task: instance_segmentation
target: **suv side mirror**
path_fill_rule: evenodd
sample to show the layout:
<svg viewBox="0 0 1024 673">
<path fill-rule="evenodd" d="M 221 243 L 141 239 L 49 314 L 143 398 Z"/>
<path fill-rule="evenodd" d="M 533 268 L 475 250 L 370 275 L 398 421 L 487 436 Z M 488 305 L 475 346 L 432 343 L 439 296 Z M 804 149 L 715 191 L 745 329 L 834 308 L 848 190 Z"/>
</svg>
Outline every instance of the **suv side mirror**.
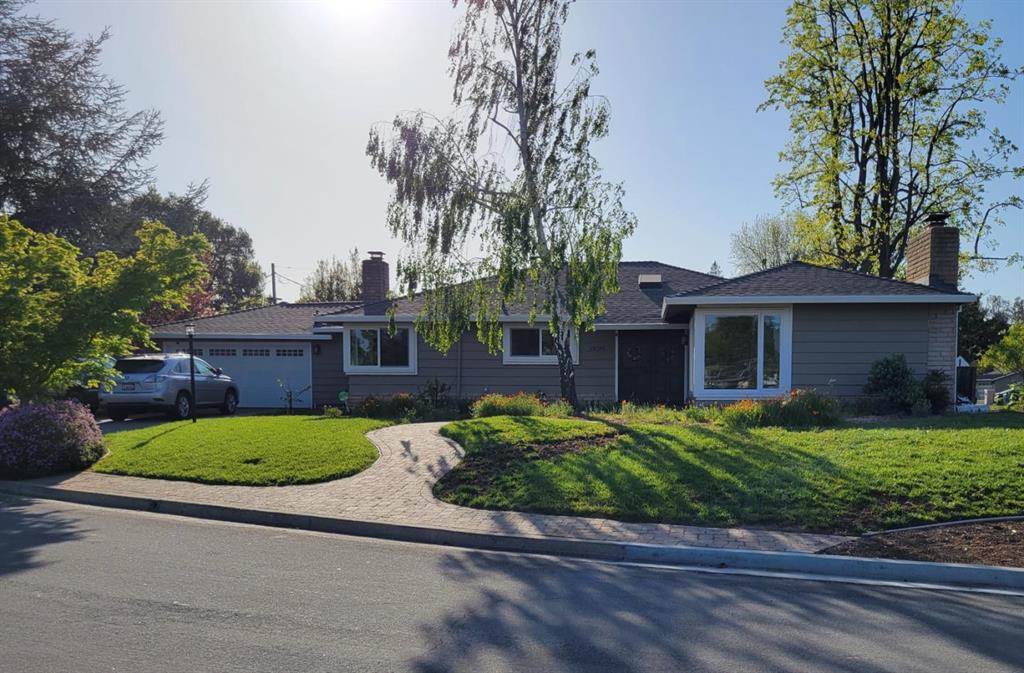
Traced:
<svg viewBox="0 0 1024 673">
<path fill-rule="evenodd" d="M 215 375 L 218 376 L 222 375 L 223 370 L 219 367 L 215 367 L 213 370 Z"/>
</svg>

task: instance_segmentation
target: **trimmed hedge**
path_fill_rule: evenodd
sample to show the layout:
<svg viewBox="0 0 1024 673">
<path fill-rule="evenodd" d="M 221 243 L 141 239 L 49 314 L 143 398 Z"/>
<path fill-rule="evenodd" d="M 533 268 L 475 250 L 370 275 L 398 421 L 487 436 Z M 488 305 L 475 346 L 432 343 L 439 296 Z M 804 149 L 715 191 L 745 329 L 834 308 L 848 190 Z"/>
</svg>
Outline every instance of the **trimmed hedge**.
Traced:
<svg viewBox="0 0 1024 673">
<path fill-rule="evenodd" d="M 102 434 L 94 417 L 87 407 L 76 401 L 65 400 L 42 404 L 24 404 L 0 410 L 0 478 L 15 479 L 35 477 L 86 468 L 103 456 L 105 449 Z"/>
</svg>

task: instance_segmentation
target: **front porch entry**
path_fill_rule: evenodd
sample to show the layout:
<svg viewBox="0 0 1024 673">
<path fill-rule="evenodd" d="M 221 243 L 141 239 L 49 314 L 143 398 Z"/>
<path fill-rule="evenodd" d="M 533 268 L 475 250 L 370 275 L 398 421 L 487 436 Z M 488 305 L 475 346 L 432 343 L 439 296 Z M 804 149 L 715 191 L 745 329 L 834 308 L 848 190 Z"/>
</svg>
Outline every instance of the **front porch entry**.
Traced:
<svg viewBox="0 0 1024 673">
<path fill-rule="evenodd" d="M 686 393 L 686 344 L 687 332 L 683 330 L 663 330 L 623 330 L 618 333 L 617 362 L 618 400 L 649 404 L 681 405 L 685 403 Z"/>
</svg>

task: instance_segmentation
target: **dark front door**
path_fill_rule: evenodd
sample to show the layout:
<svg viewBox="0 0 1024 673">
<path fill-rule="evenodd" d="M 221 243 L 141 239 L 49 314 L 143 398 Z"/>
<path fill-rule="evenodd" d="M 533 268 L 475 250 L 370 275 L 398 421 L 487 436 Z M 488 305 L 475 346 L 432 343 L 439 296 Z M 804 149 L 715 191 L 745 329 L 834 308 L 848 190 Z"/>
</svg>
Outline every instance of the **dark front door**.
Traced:
<svg viewBox="0 0 1024 673">
<path fill-rule="evenodd" d="M 618 338 L 618 398 L 640 403 L 684 404 L 685 399 L 685 332 L 673 330 L 653 330 L 649 331 L 620 331 Z"/>
</svg>

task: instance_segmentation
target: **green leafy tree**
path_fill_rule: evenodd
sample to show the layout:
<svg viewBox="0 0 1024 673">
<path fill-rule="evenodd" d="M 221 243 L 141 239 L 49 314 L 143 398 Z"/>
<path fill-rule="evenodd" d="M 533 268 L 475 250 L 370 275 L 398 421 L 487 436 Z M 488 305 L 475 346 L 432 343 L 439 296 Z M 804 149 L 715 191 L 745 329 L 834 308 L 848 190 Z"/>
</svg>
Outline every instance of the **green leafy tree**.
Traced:
<svg viewBox="0 0 1024 673">
<path fill-rule="evenodd" d="M 623 206 L 623 187 L 605 182 L 590 145 L 608 133 L 609 114 L 606 101 L 590 92 L 597 69 L 594 51 L 578 54 L 561 64 L 562 29 L 571 3 L 561 0 L 476 0 L 464 3 L 464 13 L 448 52 L 457 115 L 443 120 L 422 112 L 397 117 L 389 129 L 371 129 L 367 150 L 372 164 L 394 188 L 386 216 L 390 230 L 406 244 L 408 252 L 398 261 L 398 279 L 405 291 L 424 290 L 424 307 L 416 326 L 427 342 L 445 352 L 475 323 L 478 338 L 493 352 L 501 349 L 500 317 L 503 308 L 546 320 L 555 340 L 563 398 L 578 406 L 570 343 L 575 336 L 590 328 L 603 309 L 603 295 L 616 290 L 622 241 L 635 230 L 635 218 Z M 565 86 L 559 84 L 560 64 L 571 68 Z"/>
<path fill-rule="evenodd" d="M 299 302 L 324 302 L 354 300 L 360 299 L 362 289 L 362 276 L 358 248 L 352 248 L 346 261 L 335 258 L 319 260 L 313 273 L 305 279 L 299 298 Z"/>
<path fill-rule="evenodd" d="M 95 38 L 78 39 L 48 21 L 22 13 L 25 3 L 15 0 L 0 0 L 0 213 L 12 214 L 31 229 L 61 235 L 89 254 L 116 246 L 108 226 L 111 206 L 152 182 L 151 168 L 143 164 L 150 151 L 162 140 L 162 123 L 157 111 L 126 111 L 126 90 L 100 71 L 101 48 L 110 35 L 105 31 Z"/>
<path fill-rule="evenodd" d="M 140 320 L 141 312 L 154 305 L 170 308 L 184 305 L 190 293 L 200 286 L 207 273 L 200 257 L 208 252 L 208 244 L 201 234 L 179 237 L 162 224 L 149 222 L 136 232 L 141 245 L 132 256 L 119 256 L 106 250 L 93 257 L 80 258 L 78 249 L 59 236 L 34 231 L 5 216 L 0 216 L 0 397 L 34 401 L 81 381 L 103 382 L 113 375 L 105 358 L 129 353 L 136 344 L 150 344 L 148 327 Z"/>
<path fill-rule="evenodd" d="M 979 298 L 979 301 L 963 305 L 960 310 L 958 320 L 958 354 L 966 358 L 971 362 L 976 362 L 987 349 L 999 341 L 1006 332 L 1010 323 L 1007 315 L 996 309 L 1002 299 L 998 297 Z"/>
<path fill-rule="evenodd" d="M 132 234 L 146 221 L 160 221 L 180 236 L 202 233 L 211 244 L 210 254 L 203 260 L 207 263 L 209 274 L 208 287 L 194 295 L 189 307 L 173 312 L 171 319 L 202 316 L 206 314 L 255 306 L 264 303 L 264 275 L 256 259 L 252 239 L 246 231 L 227 223 L 204 208 L 208 190 L 207 182 L 190 185 L 184 194 L 161 194 L 152 187 L 141 193 L 116 205 L 109 223 L 111 249 L 120 254 L 132 254 L 138 247 L 138 242 Z M 158 311 L 156 315 L 166 315 Z"/>
<path fill-rule="evenodd" d="M 731 255 L 734 266 L 738 274 L 747 274 L 775 267 L 801 258 L 806 255 L 807 251 L 802 243 L 798 229 L 798 223 L 807 219 L 798 214 L 787 216 L 762 215 L 757 217 L 751 222 L 742 224 L 740 230 L 731 235 Z"/>
<path fill-rule="evenodd" d="M 790 167 L 776 178 L 776 192 L 788 202 L 813 215 L 815 230 L 806 238 L 813 248 L 813 261 L 893 278 L 902 267 L 908 240 L 931 212 L 945 211 L 973 244 L 972 259 L 980 266 L 987 266 L 983 248 L 1004 209 L 1021 207 L 1020 196 L 986 200 L 985 187 L 1003 175 L 1022 176 L 1024 169 L 1009 164 L 1016 147 L 998 129 L 987 126 L 985 106 L 1006 101 L 1008 83 L 1023 72 L 1006 66 L 1000 58 L 1001 40 L 992 37 L 990 21 L 971 26 L 957 0 L 798 0 L 789 5 L 783 37 L 791 49 L 778 74 L 766 81 L 768 100 L 761 106 L 787 109 L 793 138 L 781 154 Z"/>
<path fill-rule="evenodd" d="M 1006 333 L 999 342 L 989 347 L 982 356 L 981 365 L 989 370 L 1015 374 L 1024 375 L 1024 323 L 1018 323 L 1009 327 Z"/>
</svg>

